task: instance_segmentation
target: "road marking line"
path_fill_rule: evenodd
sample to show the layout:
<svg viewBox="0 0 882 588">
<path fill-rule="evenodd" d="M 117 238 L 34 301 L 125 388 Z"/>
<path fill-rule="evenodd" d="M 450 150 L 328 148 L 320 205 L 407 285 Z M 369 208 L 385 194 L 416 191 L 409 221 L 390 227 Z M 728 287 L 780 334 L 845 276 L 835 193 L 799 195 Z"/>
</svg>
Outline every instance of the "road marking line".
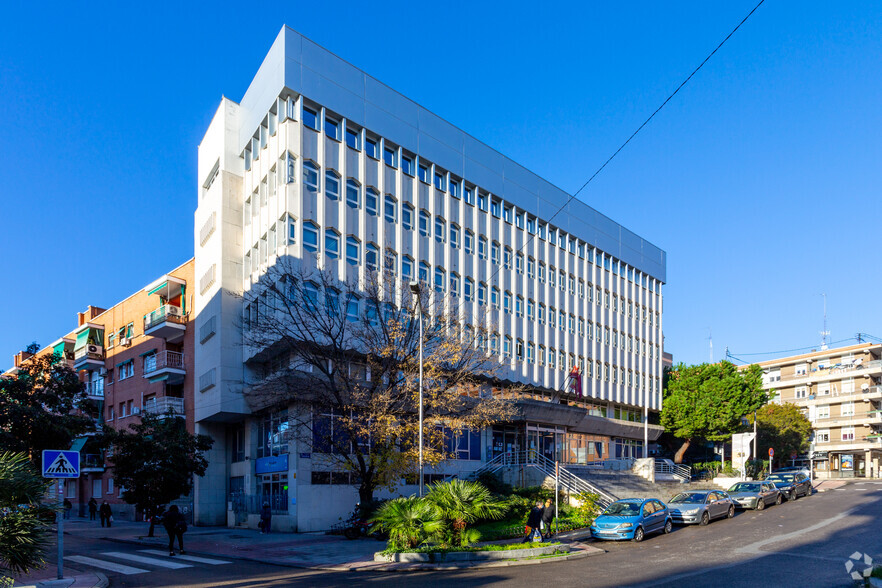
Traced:
<svg viewBox="0 0 882 588">
<path fill-rule="evenodd" d="M 126 575 L 131 575 L 150 572 L 142 569 L 84 556 L 67 556 L 66 559 L 75 562 Z"/>
<path fill-rule="evenodd" d="M 176 555 L 177 559 L 199 563 L 203 563 L 211 565 L 217 565 L 230 564 L 232 562 L 188 555 Z M 139 550 L 140 552 L 155 555 L 168 557 L 166 552 L 159 550 Z"/>
<path fill-rule="evenodd" d="M 159 566 L 160 567 L 171 569 L 179 569 L 192 567 L 191 565 L 141 556 L 120 552 L 103 552 L 102 555 L 123 559 L 139 563 Z"/>
<path fill-rule="evenodd" d="M 853 510 L 848 510 L 832 517 L 821 521 L 811 526 L 792 532 L 756 542 L 743 546 L 736 551 L 739 553 L 746 553 L 761 554 L 760 548 L 766 545 L 788 540 L 819 529 L 829 525 L 837 521 L 850 515 Z"/>
</svg>

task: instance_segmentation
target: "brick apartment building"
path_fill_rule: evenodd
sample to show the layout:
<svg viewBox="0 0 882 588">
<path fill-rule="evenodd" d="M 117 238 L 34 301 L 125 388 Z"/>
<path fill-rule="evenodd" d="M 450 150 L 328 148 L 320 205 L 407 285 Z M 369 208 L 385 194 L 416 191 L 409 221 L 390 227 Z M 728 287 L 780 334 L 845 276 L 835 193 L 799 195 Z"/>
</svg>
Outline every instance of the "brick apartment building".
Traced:
<svg viewBox="0 0 882 588">
<path fill-rule="evenodd" d="M 177 418 L 185 418 L 189 432 L 194 430 L 193 389 L 193 333 L 188 324 L 193 294 L 187 289 L 193 282 L 194 261 L 191 259 L 132 295 L 107 309 L 91 306 L 77 315 L 77 328 L 40 351 L 37 355 L 53 353 L 78 372 L 88 394 L 88 403 L 82 410 L 93 417 L 98 425 L 106 424 L 118 429 L 134 424 L 145 413 L 163 415 L 173 410 Z M 120 487 L 114 483 L 113 474 L 106 464 L 106 457 L 87 435 L 75 440 L 72 448 L 81 453 L 81 478 L 66 481 L 65 495 L 74 505 L 74 514 L 85 515 L 89 498 L 109 502 L 117 519 L 135 519 L 134 507 L 120 499 Z M 3 375 L 12 376 L 30 356 L 26 351 L 15 355 L 15 366 Z"/>
</svg>

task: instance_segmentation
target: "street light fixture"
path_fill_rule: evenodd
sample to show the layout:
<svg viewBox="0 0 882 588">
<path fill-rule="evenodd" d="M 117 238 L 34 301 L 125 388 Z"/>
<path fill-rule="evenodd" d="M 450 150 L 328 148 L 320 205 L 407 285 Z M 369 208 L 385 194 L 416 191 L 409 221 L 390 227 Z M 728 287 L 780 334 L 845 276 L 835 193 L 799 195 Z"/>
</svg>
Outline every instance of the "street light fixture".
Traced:
<svg viewBox="0 0 882 588">
<path fill-rule="evenodd" d="M 415 296 L 419 313 L 419 378 L 418 383 L 419 395 L 418 422 L 419 431 L 418 434 L 418 448 L 419 453 L 418 462 L 418 480 L 419 496 L 423 497 L 423 399 L 423 312 L 421 296 L 421 287 L 419 282 L 415 280 L 410 282 L 409 286 L 411 291 Z"/>
</svg>

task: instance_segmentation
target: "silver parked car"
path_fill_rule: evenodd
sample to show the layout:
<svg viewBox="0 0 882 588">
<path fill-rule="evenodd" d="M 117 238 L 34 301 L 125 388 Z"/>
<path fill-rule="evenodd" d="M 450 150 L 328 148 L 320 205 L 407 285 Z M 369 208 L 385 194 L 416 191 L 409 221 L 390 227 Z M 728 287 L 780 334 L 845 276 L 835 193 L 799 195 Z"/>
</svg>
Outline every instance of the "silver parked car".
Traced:
<svg viewBox="0 0 882 588">
<path fill-rule="evenodd" d="M 726 517 L 731 518 L 735 513 L 735 503 L 725 491 L 704 490 L 702 491 L 686 492 L 675 495 L 668 503 L 668 508 L 674 523 L 707 525 L 713 519 Z"/>
<path fill-rule="evenodd" d="M 773 504 L 781 504 L 783 498 L 779 490 L 770 482 L 760 482 L 740 482 L 733 485 L 728 491 L 729 494 L 739 508 L 762 510 L 767 506 Z"/>
</svg>

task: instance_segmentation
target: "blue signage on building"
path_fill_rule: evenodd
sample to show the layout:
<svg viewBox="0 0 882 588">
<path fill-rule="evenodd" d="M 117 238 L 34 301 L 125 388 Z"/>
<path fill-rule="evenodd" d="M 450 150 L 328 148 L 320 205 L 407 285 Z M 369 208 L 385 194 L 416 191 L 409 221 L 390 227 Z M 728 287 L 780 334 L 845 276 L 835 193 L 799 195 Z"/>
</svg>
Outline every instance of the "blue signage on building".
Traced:
<svg viewBox="0 0 882 588">
<path fill-rule="evenodd" d="M 279 456 L 273 456 L 258 458 L 255 462 L 255 473 L 259 474 L 279 472 L 288 472 L 288 454 L 284 454 Z"/>
</svg>

